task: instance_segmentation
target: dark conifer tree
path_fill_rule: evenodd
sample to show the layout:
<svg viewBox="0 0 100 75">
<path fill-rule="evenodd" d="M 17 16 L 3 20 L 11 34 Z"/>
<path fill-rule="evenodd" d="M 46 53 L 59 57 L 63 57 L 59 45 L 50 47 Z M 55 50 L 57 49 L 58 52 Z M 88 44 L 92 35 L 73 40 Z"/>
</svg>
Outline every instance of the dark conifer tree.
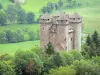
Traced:
<svg viewBox="0 0 100 75">
<path fill-rule="evenodd" d="M 49 42 L 46 47 L 46 51 L 45 52 L 49 55 L 51 55 L 55 53 L 54 47 L 53 46 L 51 42 Z"/>
</svg>

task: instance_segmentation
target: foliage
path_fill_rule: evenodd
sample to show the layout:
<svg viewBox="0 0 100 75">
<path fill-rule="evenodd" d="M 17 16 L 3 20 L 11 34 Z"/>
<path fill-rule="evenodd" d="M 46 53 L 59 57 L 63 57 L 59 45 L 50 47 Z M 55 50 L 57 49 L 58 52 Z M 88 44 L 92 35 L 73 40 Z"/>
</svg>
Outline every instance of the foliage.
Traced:
<svg viewBox="0 0 100 75">
<path fill-rule="evenodd" d="M 35 16 L 33 12 L 29 12 L 29 14 L 28 12 L 26 16 L 27 22 L 28 24 L 32 24 L 34 22 Z"/>
<path fill-rule="evenodd" d="M 6 15 L 4 11 L 0 11 L 0 26 L 3 25 L 5 25 L 7 21 Z"/>
<path fill-rule="evenodd" d="M 99 64 L 100 66 L 100 56 L 95 56 L 97 57 L 92 57 L 92 61 L 96 64 Z"/>
<path fill-rule="evenodd" d="M 27 34 L 29 34 L 30 40 L 29 38 L 30 41 L 35 40 L 35 33 L 31 31 Z"/>
<path fill-rule="evenodd" d="M 76 71 L 72 68 L 69 66 L 65 66 L 67 67 L 60 67 L 56 69 L 52 69 L 50 70 L 48 75 L 76 75 Z"/>
<path fill-rule="evenodd" d="M 73 63 L 74 59 L 73 54 L 72 54 L 68 52 L 62 51 L 64 52 L 61 52 L 62 59 L 65 61 L 65 65 L 71 65 Z"/>
<path fill-rule="evenodd" d="M 86 39 L 86 43 L 88 47 L 90 44 L 91 46 L 92 40 L 89 35 L 88 35 Z"/>
<path fill-rule="evenodd" d="M 100 68 L 98 64 L 95 64 L 93 63 L 89 60 L 82 60 L 78 61 L 78 60 L 73 63 L 73 67 L 76 71 L 76 75 L 99 75 L 100 73 Z"/>
<path fill-rule="evenodd" d="M 92 58 L 92 56 L 100 56 L 100 39 L 97 31 L 96 31 L 91 35 L 93 36 L 89 36 L 88 34 L 86 41 L 86 46 L 83 47 L 82 54 L 86 56 L 89 55 L 90 58 Z"/>
<path fill-rule="evenodd" d="M 10 55 L 8 54 L 4 54 L 0 56 L 0 61 L 7 61 L 12 60 L 13 57 Z"/>
<path fill-rule="evenodd" d="M 10 43 L 14 43 L 19 42 L 28 41 L 39 40 L 40 39 L 40 35 L 38 30 L 37 32 L 30 31 L 27 29 L 23 29 L 23 30 L 18 28 L 18 29 L 15 30 L 17 31 L 12 31 L 8 29 L 9 30 L 5 30 L 5 31 L 0 33 L 0 42 L 1 44 Z M 27 41 L 25 37 L 26 35 L 30 38 L 27 38 Z"/>
<path fill-rule="evenodd" d="M 3 7 L 2 4 L 0 4 L 0 11 Z"/>
<path fill-rule="evenodd" d="M 15 70 L 14 72 L 14 67 L 7 62 L 3 61 L 0 61 L 0 75 L 16 75 Z"/>
<path fill-rule="evenodd" d="M 48 42 L 48 43 L 45 50 L 46 54 L 51 55 L 55 53 L 54 47 L 53 46 L 51 42 Z"/>
<path fill-rule="evenodd" d="M 92 35 L 92 39 L 93 41 L 96 45 L 97 48 L 99 46 L 99 42 L 100 42 L 98 38 L 100 38 L 98 36 L 98 32 L 96 30 Z"/>
<path fill-rule="evenodd" d="M 39 56 L 31 51 L 18 51 L 15 53 L 15 57 L 14 61 L 16 70 L 16 74 L 18 75 L 31 74 L 29 75 L 33 74 L 36 75 L 40 74 L 42 69 L 42 65 L 43 65 L 41 60 L 40 60 Z"/>
<path fill-rule="evenodd" d="M 55 67 L 59 67 L 64 65 L 64 61 L 59 53 L 58 52 L 54 54 L 51 60 L 52 62 Z"/>
<path fill-rule="evenodd" d="M 81 53 L 80 53 L 75 50 L 73 50 L 70 52 L 73 56 L 74 60 L 80 60 L 84 58 Z"/>
<path fill-rule="evenodd" d="M 14 23 L 16 23 L 17 17 L 17 10 L 15 6 L 13 5 L 8 5 L 7 10 L 6 8 L 7 19 L 11 24 Z"/>
<path fill-rule="evenodd" d="M 0 33 L 0 43 L 5 44 L 3 43 L 8 43 L 8 40 L 5 32 L 1 32 L 3 33 Z"/>
<path fill-rule="evenodd" d="M 18 17 L 17 22 L 20 24 L 25 24 L 26 22 L 26 13 L 23 9 L 19 9 L 18 13 Z"/>
</svg>

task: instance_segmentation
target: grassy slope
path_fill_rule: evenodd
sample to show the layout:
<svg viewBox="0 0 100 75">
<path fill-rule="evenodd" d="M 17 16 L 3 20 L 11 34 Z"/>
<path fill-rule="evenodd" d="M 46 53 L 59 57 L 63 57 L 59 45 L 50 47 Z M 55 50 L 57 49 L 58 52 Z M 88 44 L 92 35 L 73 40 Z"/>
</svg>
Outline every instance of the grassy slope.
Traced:
<svg viewBox="0 0 100 75">
<path fill-rule="evenodd" d="M 100 7 L 100 6 L 96 6 L 98 7 L 90 7 L 92 8 L 89 7 L 81 8 L 81 11 L 80 8 L 75 9 L 71 9 L 67 10 L 66 9 L 62 11 L 64 11 L 71 14 L 75 12 L 78 12 L 83 18 L 83 32 L 86 33 L 91 33 L 95 31 L 93 30 L 97 30 L 100 34 L 100 9 L 99 11 Z"/>
<path fill-rule="evenodd" d="M 8 53 L 12 54 L 16 52 L 15 51 L 19 49 L 24 50 L 26 50 L 31 49 L 34 45 L 38 45 L 41 43 L 38 41 L 27 41 L 25 42 L 16 43 L 4 44 L 0 44 L 0 54 Z M 9 29 L 14 31 L 19 28 L 21 29 L 25 29 L 26 28 L 32 31 L 40 30 L 38 29 L 40 28 L 39 24 L 30 24 L 32 25 L 28 24 L 24 24 L 20 25 L 18 24 L 16 24 L 14 25 L 1 26 L 0 28 L 0 32 L 5 31 L 3 30 Z M 26 38 L 27 40 L 27 35 Z"/>
<path fill-rule="evenodd" d="M 18 49 L 24 50 L 28 50 L 34 47 L 36 46 L 34 45 L 38 45 L 39 47 L 40 41 L 38 40 L 34 41 L 29 41 L 17 43 L 4 44 L 0 44 L 0 54 L 8 53 L 12 54 L 16 52 L 16 50 L 20 50 Z"/>
<path fill-rule="evenodd" d="M 30 30 L 31 31 L 35 31 L 40 29 L 40 28 L 39 24 L 16 24 L 12 25 L 2 26 L 0 26 L 0 32 L 1 32 L 7 29 L 14 30 L 18 29 L 18 28 L 22 29 L 26 29 L 26 28 Z"/>
<path fill-rule="evenodd" d="M 39 10 L 49 2 L 57 2 L 59 0 L 26 0 L 25 3 L 25 5 L 24 3 L 22 7 L 26 10 L 28 11 L 39 12 Z"/>
</svg>

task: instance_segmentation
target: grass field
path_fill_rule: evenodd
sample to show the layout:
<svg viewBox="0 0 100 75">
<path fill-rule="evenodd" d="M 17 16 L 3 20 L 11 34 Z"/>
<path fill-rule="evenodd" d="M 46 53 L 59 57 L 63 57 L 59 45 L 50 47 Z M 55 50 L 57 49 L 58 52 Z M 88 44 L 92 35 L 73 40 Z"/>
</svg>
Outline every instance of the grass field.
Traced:
<svg viewBox="0 0 100 75">
<path fill-rule="evenodd" d="M 26 29 L 26 28 L 31 31 L 36 31 L 40 29 L 40 25 L 38 24 L 16 24 L 12 25 L 0 26 L 0 32 L 1 32 L 8 29 L 12 30 L 16 31 L 15 30 L 19 28 L 22 29 Z"/>
<path fill-rule="evenodd" d="M 40 41 L 38 40 L 34 41 L 29 41 L 17 43 L 4 44 L 0 44 L 0 54 L 9 53 L 9 54 L 13 54 L 18 50 L 27 50 L 31 49 L 37 45 L 39 46 L 40 45 Z"/>
<path fill-rule="evenodd" d="M 57 0 L 25 0 L 25 4 L 22 5 L 23 8 L 28 11 L 39 12 L 39 10 L 49 2 L 54 2 L 52 3 L 59 1 Z"/>
</svg>

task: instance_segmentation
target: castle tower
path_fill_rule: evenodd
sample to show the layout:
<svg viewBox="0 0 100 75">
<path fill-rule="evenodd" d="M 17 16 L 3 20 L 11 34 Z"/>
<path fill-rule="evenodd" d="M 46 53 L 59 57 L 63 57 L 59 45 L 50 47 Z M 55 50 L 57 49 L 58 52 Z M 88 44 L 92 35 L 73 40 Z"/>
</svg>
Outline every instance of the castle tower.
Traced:
<svg viewBox="0 0 100 75">
<path fill-rule="evenodd" d="M 47 44 L 49 42 L 51 42 L 54 46 L 56 50 L 65 50 L 67 51 L 75 49 L 75 50 L 80 51 L 81 49 L 81 35 L 82 31 L 81 33 L 82 29 L 82 17 L 76 13 L 75 13 L 72 15 L 71 16 L 63 12 L 58 12 L 57 14 L 51 17 L 48 13 L 45 13 L 42 17 L 41 15 L 40 22 L 40 45 L 43 49 Z"/>
<path fill-rule="evenodd" d="M 79 14 L 75 13 L 73 15 L 69 16 L 70 25 L 73 27 L 74 33 L 74 49 L 80 51 L 81 49 L 81 38 L 82 34 L 81 36 L 82 32 L 82 18 Z"/>
<path fill-rule="evenodd" d="M 67 37 L 68 33 L 68 27 L 69 23 L 68 18 L 68 14 L 67 16 L 64 12 L 60 12 L 58 13 L 54 16 L 58 18 L 56 18 L 57 24 L 57 37 L 56 50 L 58 47 L 58 51 L 59 49 L 62 50 L 68 50 L 68 45 L 67 40 L 68 42 L 68 35 Z"/>
<path fill-rule="evenodd" d="M 40 45 L 42 48 L 46 46 L 46 44 L 50 41 L 49 38 L 49 30 L 52 24 L 52 19 L 48 13 L 45 13 L 42 17 L 41 15 L 40 21 L 40 25 L 41 23 L 40 28 L 40 39 L 41 37 L 40 41 Z"/>
</svg>

